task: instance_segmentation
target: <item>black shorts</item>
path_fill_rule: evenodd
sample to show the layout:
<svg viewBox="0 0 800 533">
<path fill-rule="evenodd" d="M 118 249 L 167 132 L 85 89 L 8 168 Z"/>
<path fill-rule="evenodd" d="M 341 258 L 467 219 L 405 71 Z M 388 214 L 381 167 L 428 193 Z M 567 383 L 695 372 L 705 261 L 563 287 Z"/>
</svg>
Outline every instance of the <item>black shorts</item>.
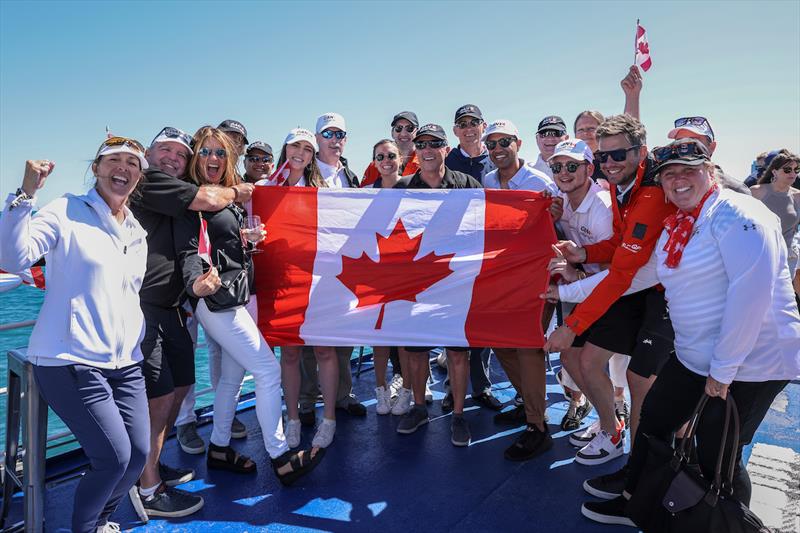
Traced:
<svg viewBox="0 0 800 533">
<path fill-rule="evenodd" d="M 584 334 L 576 338 L 577 342 L 587 342 L 614 353 L 630 355 L 631 359 L 628 369 L 634 373 L 646 378 L 656 375 L 674 352 L 674 333 L 669 316 L 663 291 L 652 288 L 619 298 L 601 318 L 596 321 Z"/>
<path fill-rule="evenodd" d="M 175 388 L 193 385 L 195 381 L 194 346 L 185 324 L 185 315 L 182 308 L 165 308 L 142 303 L 141 305 L 145 320 L 145 335 L 141 347 L 143 354 L 143 371 L 147 396 L 149 398 L 157 398 L 173 392 Z"/>
<path fill-rule="evenodd" d="M 430 351 L 434 349 L 434 347 L 419 347 L 413 346 L 415 347 L 404 347 L 405 350 L 412 353 L 425 353 Z M 461 347 L 446 347 L 447 351 L 469 352 L 469 348 Z"/>
</svg>

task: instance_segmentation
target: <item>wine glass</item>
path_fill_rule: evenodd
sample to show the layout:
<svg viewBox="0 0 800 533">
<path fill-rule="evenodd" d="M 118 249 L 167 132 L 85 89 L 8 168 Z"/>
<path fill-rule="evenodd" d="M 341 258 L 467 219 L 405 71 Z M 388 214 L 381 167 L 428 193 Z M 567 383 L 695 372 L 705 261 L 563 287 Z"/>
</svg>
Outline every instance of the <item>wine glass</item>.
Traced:
<svg viewBox="0 0 800 533">
<path fill-rule="evenodd" d="M 257 248 L 257 244 L 266 238 L 262 235 L 263 227 L 260 217 L 257 215 L 254 215 L 245 217 L 241 231 L 242 239 L 247 248 L 246 253 L 253 254 L 263 251 Z"/>
</svg>

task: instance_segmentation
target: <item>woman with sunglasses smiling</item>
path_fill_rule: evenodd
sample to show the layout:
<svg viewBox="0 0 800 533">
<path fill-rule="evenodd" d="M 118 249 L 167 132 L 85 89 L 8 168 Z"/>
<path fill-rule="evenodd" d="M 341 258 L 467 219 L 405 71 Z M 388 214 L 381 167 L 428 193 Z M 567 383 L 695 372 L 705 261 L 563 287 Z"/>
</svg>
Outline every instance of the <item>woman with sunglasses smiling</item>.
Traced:
<svg viewBox="0 0 800 533">
<path fill-rule="evenodd" d="M 284 142 L 279 159 L 278 168 L 288 161 L 288 175 L 282 185 L 287 186 L 314 187 L 319 188 L 328 186 L 320 172 L 315 154 L 318 148 L 315 135 L 311 131 L 301 128 L 295 128 L 289 132 Z M 333 347 L 314 346 L 313 349 L 319 369 L 319 381 L 324 403 L 323 420 L 318 427 L 312 442 L 314 448 L 325 448 L 330 445 L 334 437 L 336 425 L 335 412 L 339 378 L 339 369 L 336 352 Z M 299 446 L 301 439 L 301 424 L 299 410 L 299 402 L 301 382 L 300 362 L 303 346 L 282 346 L 280 363 L 287 414 L 286 436 L 290 449 Z"/>
<path fill-rule="evenodd" d="M 800 171 L 800 157 L 784 149 L 779 152 L 772 160 L 763 173 L 757 185 L 751 188 L 752 195 L 763 202 L 768 208 L 780 218 L 782 230 L 788 251 L 788 261 L 791 278 L 795 279 L 798 263 L 798 251 L 797 232 L 800 221 L 800 190 L 793 187 Z"/>
<path fill-rule="evenodd" d="M 141 365 L 142 355 L 140 344 L 145 328 L 138 294 L 145 273 L 147 253 L 146 234 L 127 206 L 148 165 L 142 145 L 135 140 L 115 136 L 102 143 L 90 167 L 97 181 L 85 195 L 65 195 L 32 214 L 37 191 L 43 187 L 55 164 L 47 160 L 27 161 L 22 186 L 8 200 L 0 222 L 0 267 L 10 272 L 22 272 L 44 256 L 48 269 L 46 293 L 27 351 L 39 389 L 48 404 L 72 431 L 89 461 L 89 467 L 76 486 L 71 528 L 72 532 L 119 531 L 119 525 L 107 520 L 142 472 L 149 446 L 149 418 Z"/>
<path fill-rule="evenodd" d="M 251 372 L 255 380 L 256 414 L 263 433 L 265 447 L 271 458 L 273 470 L 282 483 L 288 485 L 314 468 L 322 458 L 320 451 L 307 450 L 296 453 L 289 450 L 283 430 L 281 417 L 280 366 L 274 354 L 258 329 L 239 294 L 221 300 L 213 297 L 222 287 L 221 279 L 237 279 L 242 276 L 252 283 L 253 273 L 251 258 L 246 252 L 241 232 L 246 214 L 240 206 L 233 203 L 218 212 L 187 212 L 186 216 L 175 223 L 176 241 L 186 289 L 198 319 L 207 334 L 222 347 L 221 372 L 215 395 L 213 427 L 207 457 L 207 467 L 241 473 L 255 473 L 256 463 L 230 447 L 231 429 L 241 384 L 245 371 Z M 193 144 L 196 148 L 189 169 L 189 179 L 197 185 L 233 186 L 237 182 L 235 148 L 227 135 L 218 129 L 203 127 L 195 133 Z M 208 265 L 198 251 L 202 220 L 206 225 L 213 265 Z M 246 299 L 250 292 L 243 291 Z"/>
<path fill-rule="evenodd" d="M 633 525 L 624 512 L 628 499 L 647 472 L 648 437 L 670 442 L 670 436 L 687 422 L 703 394 L 711 397 L 700 419 L 696 437 L 697 461 L 705 479 L 713 478 L 725 421 L 725 399 L 730 391 L 734 398 L 741 423 L 735 464 L 731 496 L 747 507 L 751 494 L 750 479 L 741 461 L 743 447 L 749 444 L 776 396 L 790 380 L 800 378 L 800 317 L 791 286 L 780 222 L 760 201 L 719 187 L 707 150 L 696 140 L 680 139 L 652 153 L 666 198 L 679 210 L 667 218 L 655 250 L 658 280 L 664 286 L 675 333 L 675 355 L 663 367 L 643 403 L 638 431 L 628 464 L 629 468 L 624 494 L 609 501 L 584 503 L 583 514 L 600 522 Z"/>
</svg>

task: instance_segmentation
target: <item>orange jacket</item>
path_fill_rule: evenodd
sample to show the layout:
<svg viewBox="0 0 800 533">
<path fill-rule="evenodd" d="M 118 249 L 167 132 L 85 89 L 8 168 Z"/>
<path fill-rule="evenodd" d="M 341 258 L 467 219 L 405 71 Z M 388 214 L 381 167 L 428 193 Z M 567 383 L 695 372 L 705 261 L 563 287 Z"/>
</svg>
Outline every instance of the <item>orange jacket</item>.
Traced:
<svg viewBox="0 0 800 533">
<path fill-rule="evenodd" d="M 576 334 L 581 335 L 617 301 L 630 286 L 633 278 L 638 270 L 648 262 L 662 232 L 665 218 L 676 212 L 676 207 L 666 201 L 662 188 L 652 177 L 647 175 L 649 163 L 646 159 L 639 166 L 633 187 L 625 204 L 620 206 L 616 198 L 616 185 L 611 185 L 613 220 L 613 235 L 607 240 L 585 246 L 587 263 L 610 263 L 608 275 L 597 285 L 588 298 L 578 305 L 564 321 Z"/>
<path fill-rule="evenodd" d="M 373 160 L 365 170 L 363 178 L 360 185 L 363 188 L 372 185 L 380 176 Z M 416 151 L 414 152 L 412 157 L 405 166 L 401 172 L 401 176 L 413 175 L 419 168 Z"/>
</svg>

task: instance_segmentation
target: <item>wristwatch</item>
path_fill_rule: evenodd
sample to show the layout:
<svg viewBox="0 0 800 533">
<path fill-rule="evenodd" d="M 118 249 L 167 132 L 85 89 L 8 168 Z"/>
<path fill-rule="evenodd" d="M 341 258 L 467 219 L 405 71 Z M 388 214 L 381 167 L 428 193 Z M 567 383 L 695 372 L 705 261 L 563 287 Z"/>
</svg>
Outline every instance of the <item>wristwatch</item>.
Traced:
<svg viewBox="0 0 800 533">
<path fill-rule="evenodd" d="M 24 191 L 22 187 L 19 187 L 15 192 L 15 197 L 9 205 L 9 210 L 19 206 L 22 202 L 31 200 L 34 198 Z"/>
</svg>

